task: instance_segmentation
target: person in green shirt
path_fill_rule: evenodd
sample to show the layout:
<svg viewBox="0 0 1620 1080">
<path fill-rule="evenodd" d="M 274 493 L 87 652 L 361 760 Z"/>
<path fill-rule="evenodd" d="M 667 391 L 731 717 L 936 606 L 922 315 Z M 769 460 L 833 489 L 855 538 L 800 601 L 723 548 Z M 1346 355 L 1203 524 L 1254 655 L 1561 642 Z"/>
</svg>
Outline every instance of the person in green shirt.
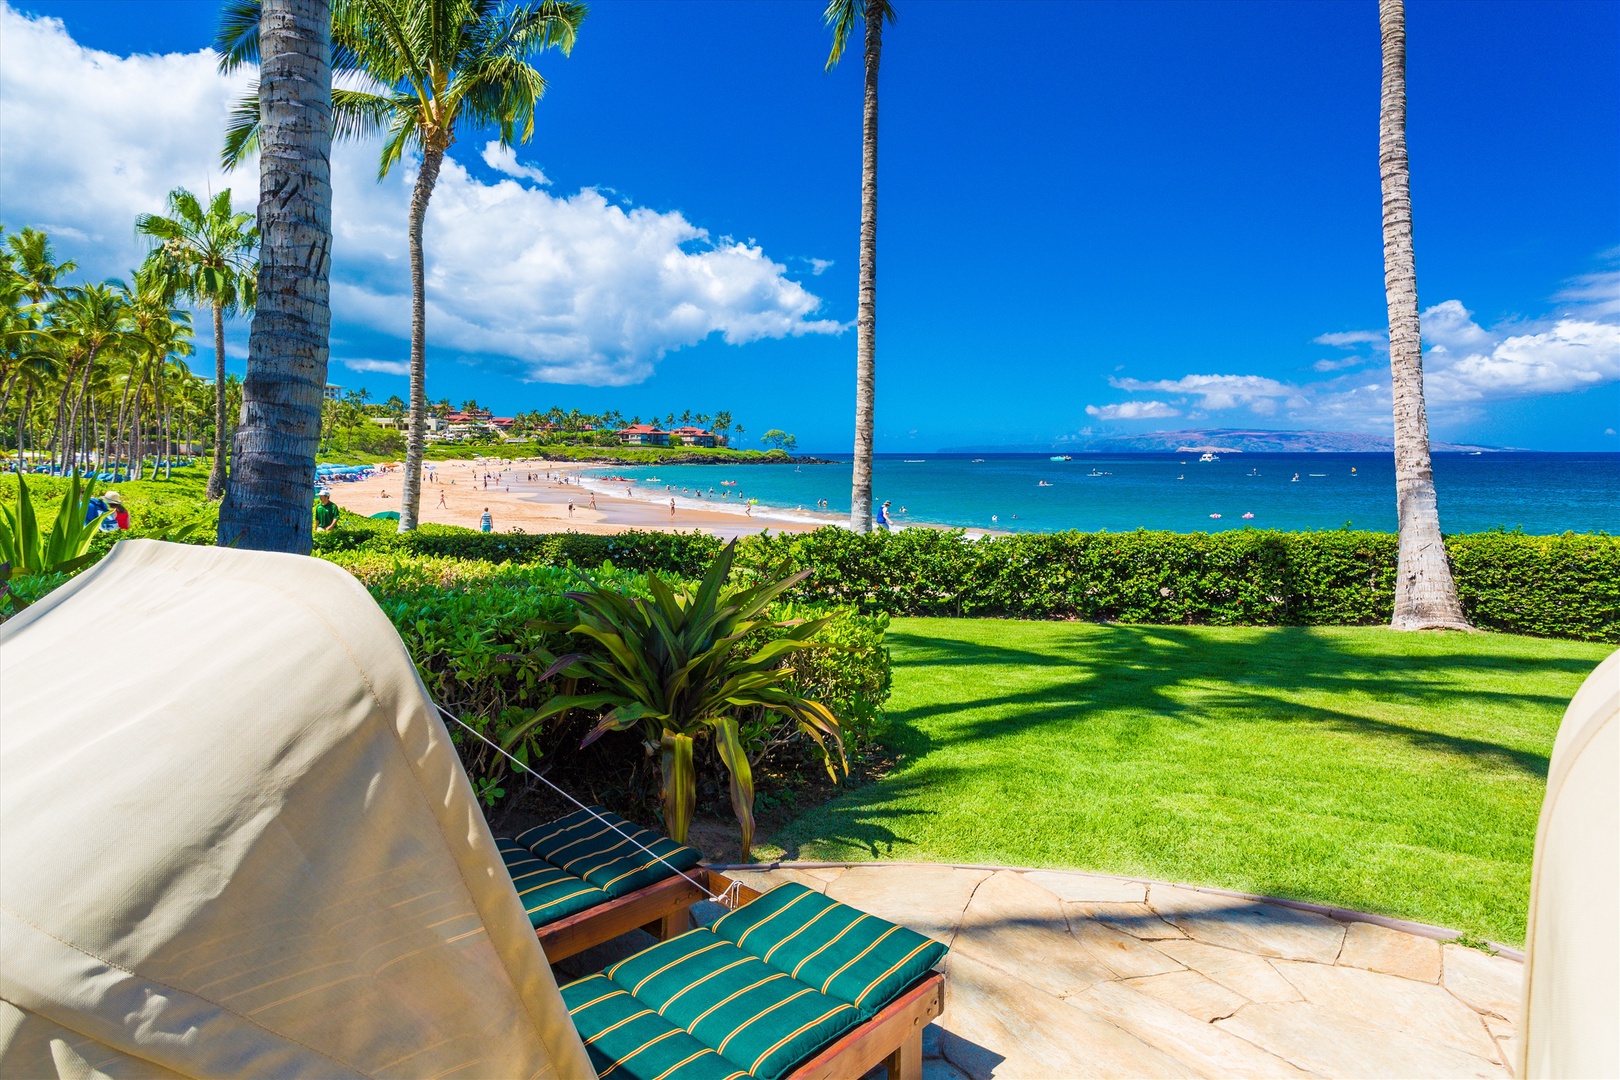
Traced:
<svg viewBox="0 0 1620 1080">
<path fill-rule="evenodd" d="M 335 527 L 340 513 L 340 508 L 332 502 L 329 491 L 323 489 L 319 494 L 319 498 L 314 508 L 315 522 L 317 530 L 323 532 L 329 532 Z"/>
</svg>

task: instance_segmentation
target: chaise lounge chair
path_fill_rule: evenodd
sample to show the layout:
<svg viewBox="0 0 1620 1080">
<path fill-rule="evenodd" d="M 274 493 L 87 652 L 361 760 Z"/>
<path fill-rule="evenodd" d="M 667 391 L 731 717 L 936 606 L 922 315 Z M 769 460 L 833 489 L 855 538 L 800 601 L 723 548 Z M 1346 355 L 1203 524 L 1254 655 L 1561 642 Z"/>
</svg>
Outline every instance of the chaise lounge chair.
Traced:
<svg viewBox="0 0 1620 1080">
<path fill-rule="evenodd" d="M 690 907 L 707 896 L 693 879 L 681 875 L 698 864 L 701 853 L 593 806 L 496 842 L 548 959 L 554 963 L 637 928 L 644 928 L 662 940 L 688 930 Z"/>
<path fill-rule="evenodd" d="M 835 901 L 799 884 L 784 884 L 762 894 L 742 887 L 744 903 L 707 928 L 693 930 L 648 948 L 600 972 L 561 987 L 561 994 L 601 1080 L 734 1080 L 752 1076 L 768 1080 L 853 1080 L 883 1063 L 891 1080 L 920 1080 L 923 1030 L 943 1009 L 943 976 L 931 970 L 947 952 L 945 945 Z M 718 873 L 703 871 L 710 887 L 722 890 L 733 883 Z"/>
</svg>

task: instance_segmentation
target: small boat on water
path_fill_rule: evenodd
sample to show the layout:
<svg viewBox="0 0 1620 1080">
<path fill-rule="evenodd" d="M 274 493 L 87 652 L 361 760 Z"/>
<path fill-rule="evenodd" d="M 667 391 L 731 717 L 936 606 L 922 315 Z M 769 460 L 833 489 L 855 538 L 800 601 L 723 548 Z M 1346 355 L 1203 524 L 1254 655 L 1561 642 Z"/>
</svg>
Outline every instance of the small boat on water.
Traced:
<svg viewBox="0 0 1620 1080">
<path fill-rule="evenodd" d="M 1049 460 L 1056 462 L 1067 462 L 1072 461 L 1072 457 L 1069 455 L 1052 455 Z"/>
<path fill-rule="evenodd" d="M 1216 455 L 1209 452 L 1204 452 L 1198 460 L 1201 462 L 1217 462 L 1221 459 Z"/>
<path fill-rule="evenodd" d="M 651 477 L 647 477 L 643 479 L 643 483 L 653 484 L 662 482 L 660 477 L 653 476 Z"/>
<path fill-rule="evenodd" d="M 1090 477 L 1100 477 L 1112 475 L 1111 472 L 1107 472 L 1098 470 L 1094 467 L 1092 471 L 1086 475 Z"/>
<path fill-rule="evenodd" d="M 1223 516 L 1219 513 L 1212 513 L 1208 516 L 1212 519 L 1219 519 Z"/>
<path fill-rule="evenodd" d="M 1054 486 L 1049 482 L 1045 480 L 1040 480 L 1038 483 L 1038 487 L 1050 487 Z"/>
<path fill-rule="evenodd" d="M 1252 519 L 1256 516 L 1251 512 L 1245 512 L 1242 516 L 1243 519 Z"/>
<path fill-rule="evenodd" d="M 925 459 L 904 459 L 905 463 L 925 463 Z"/>
<path fill-rule="evenodd" d="M 736 486 L 737 482 L 733 480 L 723 480 L 719 482 L 723 486 Z"/>
<path fill-rule="evenodd" d="M 972 463 L 983 463 L 986 459 L 972 459 Z"/>
</svg>

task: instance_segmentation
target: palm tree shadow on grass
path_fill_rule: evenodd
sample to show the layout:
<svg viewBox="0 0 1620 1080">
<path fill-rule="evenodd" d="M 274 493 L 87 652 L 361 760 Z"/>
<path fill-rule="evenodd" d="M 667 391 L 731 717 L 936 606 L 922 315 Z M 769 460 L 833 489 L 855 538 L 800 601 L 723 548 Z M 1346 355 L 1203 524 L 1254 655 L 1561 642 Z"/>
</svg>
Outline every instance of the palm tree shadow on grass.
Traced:
<svg viewBox="0 0 1620 1080">
<path fill-rule="evenodd" d="M 988 740 L 1050 725 L 1068 725 L 1097 712 L 1131 711 L 1190 724 L 1206 724 L 1210 713 L 1239 712 L 1255 718 L 1291 724 L 1318 724 L 1339 732 L 1402 739 L 1417 750 L 1452 755 L 1545 778 L 1548 761 L 1546 754 L 1484 740 L 1383 720 L 1349 711 L 1291 701 L 1286 695 L 1311 692 L 1421 711 L 1439 706 L 1524 704 L 1561 708 L 1566 699 L 1555 695 L 1500 691 L 1468 686 L 1469 676 L 1506 676 L 1527 670 L 1522 660 L 1476 653 L 1425 658 L 1348 649 L 1344 640 L 1295 628 L 1260 629 L 1236 638 L 1197 628 L 1106 624 L 1080 642 L 1085 653 L 1071 657 L 1009 646 L 919 636 L 901 630 L 888 635 L 900 669 L 931 666 L 1074 670 L 1073 676 L 1052 678 L 1029 690 L 993 693 L 994 676 L 986 671 L 987 694 L 946 707 L 933 704 L 890 712 L 897 732 L 915 731 L 916 722 L 950 709 L 989 715 L 960 721 L 950 741 Z M 1573 657 L 1537 659 L 1534 668 L 1581 675 L 1590 670 L 1590 661 Z"/>
</svg>

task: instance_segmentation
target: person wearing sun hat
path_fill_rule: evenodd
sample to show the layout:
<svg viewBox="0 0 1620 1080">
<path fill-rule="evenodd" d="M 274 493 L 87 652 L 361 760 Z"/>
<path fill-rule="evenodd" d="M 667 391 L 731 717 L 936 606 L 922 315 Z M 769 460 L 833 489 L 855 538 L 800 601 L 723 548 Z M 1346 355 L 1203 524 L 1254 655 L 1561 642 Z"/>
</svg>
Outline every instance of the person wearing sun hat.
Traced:
<svg viewBox="0 0 1620 1080">
<path fill-rule="evenodd" d="M 110 524 L 111 529 L 128 531 L 131 526 L 129 513 L 121 501 L 121 496 L 115 491 L 107 491 L 102 494 L 101 498 L 107 505 L 109 509 L 108 515 L 104 520 L 103 528 L 108 530 Z"/>
</svg>

